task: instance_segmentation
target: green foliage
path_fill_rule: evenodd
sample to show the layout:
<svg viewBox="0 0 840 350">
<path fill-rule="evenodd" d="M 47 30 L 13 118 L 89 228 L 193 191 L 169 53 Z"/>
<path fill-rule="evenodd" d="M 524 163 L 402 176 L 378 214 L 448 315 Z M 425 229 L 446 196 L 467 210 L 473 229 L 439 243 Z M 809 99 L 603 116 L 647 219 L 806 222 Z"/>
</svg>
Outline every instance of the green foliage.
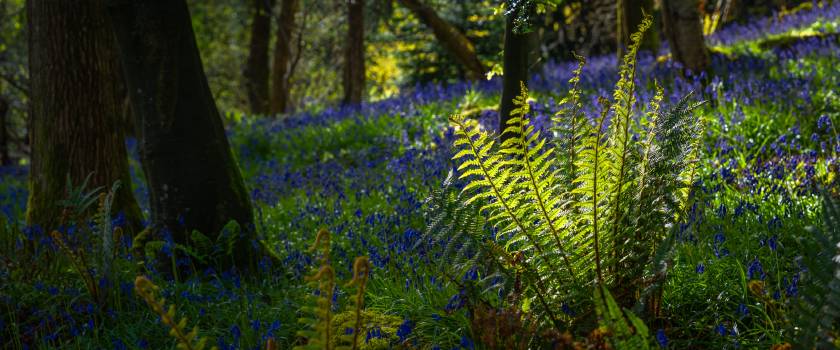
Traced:
<svg viewBox="0 0 840 350">
<path fill-rule="evenodd" d="M 562 328 L 557 311 L 559 300 L 588 300 L 592 286 L 619 288 L 626 305 L 643 287 L 643 269 L 650 264 L 655 246 L 665 238 L 667 227 L 673 226 L 685 206 L 686 199 L 677 195 L 693 181 L 694 171 L 684 174 L 684 169 L 690 169 L 699 150 L 700 125 L 691 115 L 696 106 L 684 99 L 668 112 L 659 112 L 661 89 L 649 108 L 647 125 L 641 125 L 633 119 L 635 59 L 642 33 L 652 24 L 648 16 L 633 36 L 611 101 L 601 98 L 602 111 L 593 124 L 586 122 L 580 111 L 578 77 L 571 79 L 572 90 L 564 101 L 568 110 L 557 115 L 556 145 L 552 146 L 530 123 L 527 89 L 514 101 L 516 107 L 503 133 L 510 136 L 499 146 L 494 136 L 481 130 L 473 123 L 457 116 L 451 118 L 458 136 L 454 146 L 459 150 L 453 157 L 459 164 L 459 178 L 469 180 L 463 191 L 466 195 L 464 206 L 479 202 L 479 209 L 498 230 L 501 237 L 510 237 L 495 257 L 507 262 L 507 267 L 521 272 L 527 284 L 526 299 L 535 301 L 537 312 L 547 317 L 558 330 Z M 633 131 L 641 134 L 641 142 L 631 140 Z"/>
<path fill-rule="evenodd" d="M 606 287 L 598 286 L 595 291 L 594 301 L 596 312 L 599 317 L 599 325 L 604 328 L 609 336 L 608 338 L 613 348 L 617 350 L 639 350 L 650 349 L 649 331 L 645 323 L 628 309 L 622 309 L 616 302 Z"/>
<path fill-rule="evenodd" d="M 794 301 L 793 320 L 794 327 L 792 331 L 801 347 L 809 349 L 813 348 L 826 349 L 840 346 L 840 297 L 840 200 L 825 194 L 823 200 L 823 229 L 811 228 L 812 237 L 802 237 L 800 242 L 803 255 L 802 264 L 808 269 L 804 273 L 804 286 L 802 290 L 802 296 Z"/>
<path fill-rule="evenodd" d="M 185 317 L 177 321 L 176 308 L 174 304 L 167 306 L 165 298 L 157 299 L 157 293 L 160 288 L 147 278 L 139 275 L 135 280 L 134 287 L 135 291 L 160 318 L 162 323 L 170 328 L 170 335 L 177 340 L 177 349 L 186 350 L 202 350 L 206 347 L 207 341 L 207 337 L 198 338 L 198 327 L 194 326 L 191 330 L 187 331 L 187 325 L 188 319 Z M 214 350 L 218 348 L 214 346 L 209 349 Z"/>
<path fill-rule="evenodd" d="M 92 225 L 88 225 L 97 241 L 92 251 L 72 247 L 65 239 L 65 234 L 58 230 L 51 231 L 50 235 L 59 248 L 69 259 L 73 267 L 84 282 L 87 289 L 92 298 L 101 305 L 105 303 L 109 295 L 108 285 L 94 282 L 99 279 L 111 281 L 115 280 L 114 262 L 118 252 L 115 240 L 124 234 L 122 228 L 112 226 L 112 215 L 111 210 L 114 197 L 120 186 L 120 182 L 116 181 L 107 193 L 101 193 L 102 187 L 88 190 L 87 185 L 92 175 L 91 173 L 79 186 L 73 186 L 68 176 L 67 183 L 68 197 L 58 203 L 65 207 L 61 220 L 62 225 L 76 226 L 83 230 L 88 220 L 92 215 Z M 88 214 L 98 198 L 99 206 L 93 214 Z M 93 264 L 88 263 L 87 254 L 98 257 Z M 93 270 L 98 271 L 98 279 L 94 275 Z"/>
</svg>

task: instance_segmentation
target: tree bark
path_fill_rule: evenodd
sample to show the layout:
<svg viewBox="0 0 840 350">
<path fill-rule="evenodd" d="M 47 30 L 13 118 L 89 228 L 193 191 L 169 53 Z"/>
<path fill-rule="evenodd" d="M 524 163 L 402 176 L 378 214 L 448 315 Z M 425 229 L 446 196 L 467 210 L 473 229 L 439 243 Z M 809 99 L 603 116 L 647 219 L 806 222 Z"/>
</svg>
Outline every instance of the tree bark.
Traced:
<svg viewBox="0 0 840 350">
<path fill-rule="evenodd" d="M 269 114 L 269 78 L 270 74 L 269 65 L 269 56 L 271 21 L 272 17 L 271 13 L 274 6 L 275 0 L 253 0 L 254 8 L 249 49 L 249 54 L 244 72 L 250 109 L 253 114 Z"/>
<path fill-rule="evenodd" d="M 272 77 L 271 102 L 271 113 L 277 114 L 287 112 L 289 108 L 290 92 L 290 75 L 294 72 L 290 72 L 292 36 L 295 26 L 296 13 L 298 12 L 298 0 L 281 0 L 281 10 L 278 22 L 278 27 L 275 46 Z"/>
<path fill-rule="evenodd" d="M 238 167 L 234 160 L 220 116 L 210 91 L 199 54 L 191 24 L 190 15 L 185 0 L 107 0 L 112 25 L 116 32 L 139 138 L 141 159 L 149 187 L 152 231 L 159 235 L 169 232 L 176 243 L 190 244 L 189 233 L 196 229 L 212 238 L 217 237 L 224 225 L 231 220 L 237 221 L 248 232 L 252 232 L 253 220 L 252 207 Z M 234 255 L 235 263 L 242 267 L 250 261 L 249 236 L 242 234 L 238 237 Z"/>
<path fill-rule="evenodd" d="M 364 0 L 348 0 L 348 28 L 347 41 L 345 50 L 344 77 L 343 85 L 344 89 L 344 97 L 343 101 L 344 105 L 361 103 L 364 95 L 365 75 L 365 57 L 364 34 Z"/>
<path fill-rule="evenodd" d="M 114 59 L 115 42 L 113 34 L 107 26 L 107 19 L 101 0 L 27 0 L 30 78 L 32 163 L 30 173 L 30 194 L 27 207 L 27 223 L 41 226 L 47 231 L 56 227 L 61 210 L 56 202 L 65 198 L 67 176 L 77 186 L 91 173 L 90 188 L 102 186 L 108 189 L 118 179 L 122 184 L 113 203 L 114 213 L 123 212 L 126 216 L 129 230 L 138 230 L 142 215 L 132 192 L 122 128 L 118 125 L 119 103 L 112 82 L 119 68 Z"/>
<path fill-rule="evenodd" d="M 654 7 L 653 0 L 617 0 L 617 50 L 620 65 L 626 50 L 630 43 L 630 36 L 636 32 L 643 19 L 645 14 L 653 15 L 654 11 Z M 656 26 L 651 26 L 644 35 L 639 49 L 651 51 L 655 54 L 658 50 L 659 46 L 659 38 L 658 31 Z"/>
<path fill-rule="evenodd" d="M 437 39 L 444 47 L 448 51 L 455 57 L 458 62 L 462 64 L 467 73 L 467 77 L 472 80 L 479 80 L 485 77 L 486 70 L 476 54 L 473 43 L 453 25 L 440 18 L 432 8 L 422 3 L 421 0 L 398 0 L 408 9 L 423 23 L 430 28 Z"/>
<path fill-rule="evenodd" d="M 664 0 L 662 4 L 662 11 L 664 28 L 670 46 L 672 57 L 686 68 L 693 72 L 699 72 L 706 69 L 709 63 L 709 54 L 704 41 L 697 0 Z"/>
<path fill-rule="evenodd" d="M 509 134 L 504 134 L 503 132 L 511 116 L 511 112 L 515 107 L 512 100 L 522 94 L 522 84 L 528 85 L 529 65 L 529 53 L 533 32 L 517 32 L 515 29 L 515 18 L 519 16 L 519 11 L 529 11 L 528 7 L 518 7 L 511 13 L 506 16 L 503 61 L 503 88 L 499 111 L 499 132 L 502 136 L 502 140 L 515 135 Z"/>
<path fill-rule="evenodd" d="M 9 104 L 5 96 L 0 96 L 0 166 L 6 166 L 11 164 L 11 159 L 9 153 L 8 145 L 9 143 L 7 129 L 7 117 L 9 110 Z"/>
</svg>

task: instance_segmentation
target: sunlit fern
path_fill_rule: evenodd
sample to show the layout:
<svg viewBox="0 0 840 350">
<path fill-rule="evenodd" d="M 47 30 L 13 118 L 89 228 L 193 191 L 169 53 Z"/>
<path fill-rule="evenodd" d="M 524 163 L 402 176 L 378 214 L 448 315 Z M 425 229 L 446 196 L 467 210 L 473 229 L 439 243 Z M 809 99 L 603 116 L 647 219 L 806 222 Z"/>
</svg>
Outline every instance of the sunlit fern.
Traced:
<svg viewBox="0 0 840 350">
<path fill-rule="evenodd" d="M 629 300 L 644 287 L 644 268 L 648 266 L 656 247 L 676 221 L 688 198 L 685 194 L 694 177 L 693 167 L 699 151 L 700 123 L 690 114 L 698 106 L 686 97 L 665 113 L 658 110 L 664 93 L 659 88 L 642 123 L 635 119 L 635 57 L 642 34 L 652 23 L 648 15 L 632 38 L 612 100 L 600 98 L 601 112 L 591 123 L 583 114 L 578 83 L 583 59 L 571 81 L 572 90 L 562 102 L 563 110 L 555 116 L 554 142 L 550 142 L 530 125 L 527 89 L 514 102 L 516 106 L 503 132 L 509 134 L 500 146 L 495 136 L 479 129 L 474 122 L 457 116 L 451 118 L 457 134 L 453 159 L 458 163 L 459 179 L 466 179 L 464 205 L 478 203 L 480 210 L 503 238 L 508 261 L 512 255 L 525 257 L 514 265 L 526 275 L 527 295 L 539 313 L 549 318 L 556 327 L 558 303 L 563 300 L 587 298 L 577 303 L 590 304 L 594 285 L 618 289 L 619 300 Z"/>
<path fill-rule="evenodd" d="M 198 338 L 198 327 L 194 326 L 191 330 L 187 331 L 187 325 L 188 321 L 186 317 L 177 320 L 176 312 L 176 308 L 174 304 L 167 307 L 165 298 L 157 298 L 159 287 L 147 278 L 139 275 L 135 280 L 134 287 L 136 292 L 160 319 L 163 324 L 170 328 L 169 334 L 177 340 L 177 349 L 188 350 L 202 350 L 206 347 L 207 341 L 207 337 Z M 218 349 L 214 345 L 211 350 Z"/>
</svg>

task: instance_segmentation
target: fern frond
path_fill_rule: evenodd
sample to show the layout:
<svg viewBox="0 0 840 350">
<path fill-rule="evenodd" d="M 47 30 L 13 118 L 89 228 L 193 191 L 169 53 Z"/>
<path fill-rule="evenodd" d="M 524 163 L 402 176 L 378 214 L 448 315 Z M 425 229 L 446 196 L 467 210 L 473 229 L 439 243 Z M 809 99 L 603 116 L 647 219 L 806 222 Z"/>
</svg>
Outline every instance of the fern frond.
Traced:
<svg viewBox="0 0 840 350">
<path fill-rule="evenodd" d="M 577 68 L 573 71 L 572 76 L 568 82 L 571 87 L 566 96 L 558 103 L 561 107 L 555 114 L 552 119 L 554 125 L 553 129 L 559 155 L 560 183 L 564 191 L 571 190 L 572 181 L 577 175 L 576 165 L 577 153 L 577 141 L 579 140 L 586 121 L 581 112 L 583 106 L 581 100 L 581 92 L 579 84 L 583 68 L 586 62 L 585 57 L 572 53 L 578 62 Z"/>
<path fill-rule="evenodd" d="M 572 240 L 578 247 L 577 251 L 584 253 L 577 259 L 584 261 L 583 266 L 591 266 L 587 261 L 591 262 L 589 252 L 594 253 L 595 271 L 598 284 L 602 286 L 604 282 L 601 252 L 605 250 L 600 245 L 607 242 L 599 242 L 599 229 L 603 229 L 605 219 L 608 190 L 606 186 L 608 170 L 608 160 L 605 154 L 604 135 L 604 124 L 610 108 L 610 102 L 601 97 L 602 113 L 595 128 L 589 128 L 590 132 L 581 142 L 577 166 L 580 175 L 574 180 L 576 187 L 571 193 L 578 196 L 579 200 L 573 203 L 580 214 L 574 221 L 576 228 Z M 585 270 L 591 272 L 591 267 Z"/>
<path fill-rule="evenodd" d="M 353 265 L 353 278 L 346 286 L 351 287 L 356 286 L 356 294 L 353 303 L 354 310 L 353 325 L 352 324 L 353 333 L 350 340 L 350 349 L 355 350 L 359 347 L 359 335 L 363 332 L 362 325 L 362 313 L 364 306 L 364 296 L 370 271 L 370 265 L 368 257 L 364 256 L 356 258 Z"/>
<path fill-rule="evenodd" d="M 158 286 L 144 276 L 138 276 L 135 280 L 135 291 L 160 318 L 162 323 L 170 328 L 170 335 L 177 339 L 178 349 L 193 350 L 203 350 L 207 344 L 207 337 L 198 338 L 198 327 L 196 326 L 187 331 L 187 318 L 182 318 L 177 321 L 175 304 L 171 305 L 167 308 L 166 301 L 164 298 L 157 299 Z M 217 349 L 214 345 L 211 350 Z"/>
<path fill-rule="evenodd" d="M 807 269 L 802 272 L 802 286 L 798 297 L 793 304 L 792 317 L 793 333 L 797 344 L 806 349 L 827 349 L 836 347 L 837 336 L 840 331 L 840 200 L 833 198 L 827 193 L 823 193 L 823 221 L 821 229 L 811 228 L 812 236 L 800 238 L 801 251 L 803 252 L 802 263 Z"/>
<path fill-rule="evenodd" d="M 336 287 L 335 272 L 330 262 L 331 241 L 329 231 L 323 228 L 318 231 L 314 244 L 309 251 L 321 251 L 320 265 L 316 273 L 304 278 L 317 290 L 317 296 L 311 296 L 307 304 L 301 307 L 304 315 L 297 320 L 305 327 L 298 331 L 297 335 L 308 340 L 307 344 L 298 346 L 293 349 L 319 349 L 330 350 L 334 349 L 332 327 L 333 314 L 332 309 L 332 302 Z"/>
</svg>

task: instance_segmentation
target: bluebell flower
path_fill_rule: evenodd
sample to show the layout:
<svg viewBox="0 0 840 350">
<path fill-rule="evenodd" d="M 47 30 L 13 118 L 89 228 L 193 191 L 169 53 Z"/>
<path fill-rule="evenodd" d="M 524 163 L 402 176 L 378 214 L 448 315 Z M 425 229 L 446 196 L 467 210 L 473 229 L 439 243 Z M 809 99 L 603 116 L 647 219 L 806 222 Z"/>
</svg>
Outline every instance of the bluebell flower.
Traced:
<svg viewBox="0 0 840 350">
<path fill-rule="evenodd" d="M 230 327 L 230 332 L 234 339 L 234 342 L 238 342 L 241 337 L 241 331 L 238 325 L 235 324 Z"/>
<path fill-rule="evenodd" d="M 405 341 L 408 335 L 410 335 L 412 331 L 413 325 L 413 324 L 409 319 L 405 319 L 403 323 L 398 327 L 396 334 L 399 338 L 401 342 Z"/>
<path fill-rule="evenodd" d="M 742 317 L 749 315 L 749 311 L 746 305 L 742 303 L 740 303 L 738 308 L 738 312 L 741 316 Z"/>
<path fill-rule="evenodd" d="M 715 328 L 716 332 L 720 335 L 722 336 L 726 336 L 728 332 L 726 328 L 723 324 L 718 324 Z"/>
<path fill-rule="evenodd" d="M 666 348 L 668 344 L 668 339 L 665 334 L 664 330 L 660 328 L 660 329 L 657 330 L 656 334 L 656 338 L 657 342 L 661 348 Z"/>
<path fill-rule="evenodd" d="M 698 263 L 695 269 L 696 273 L 699 274 L 703 274 L 705 271 L 705 267 L 703 263 Z"/>
<path fill-rule="evenodd" d="M 753 261 L 749 264 L 747 273 L 750 280 L 754 279 L 758 279 L 763 280 L 766 278 L 766 274 L 764 272 L 761 263 L 756 256 Z"/>
<path fill-rule="evenodd" d="M 464 349 L 473 350 L 475 349 L 475 345 L 473 341 L 468 337 L 466 336 L 462 336 L 460 342 L 460 346 Z"/>
</svg>

